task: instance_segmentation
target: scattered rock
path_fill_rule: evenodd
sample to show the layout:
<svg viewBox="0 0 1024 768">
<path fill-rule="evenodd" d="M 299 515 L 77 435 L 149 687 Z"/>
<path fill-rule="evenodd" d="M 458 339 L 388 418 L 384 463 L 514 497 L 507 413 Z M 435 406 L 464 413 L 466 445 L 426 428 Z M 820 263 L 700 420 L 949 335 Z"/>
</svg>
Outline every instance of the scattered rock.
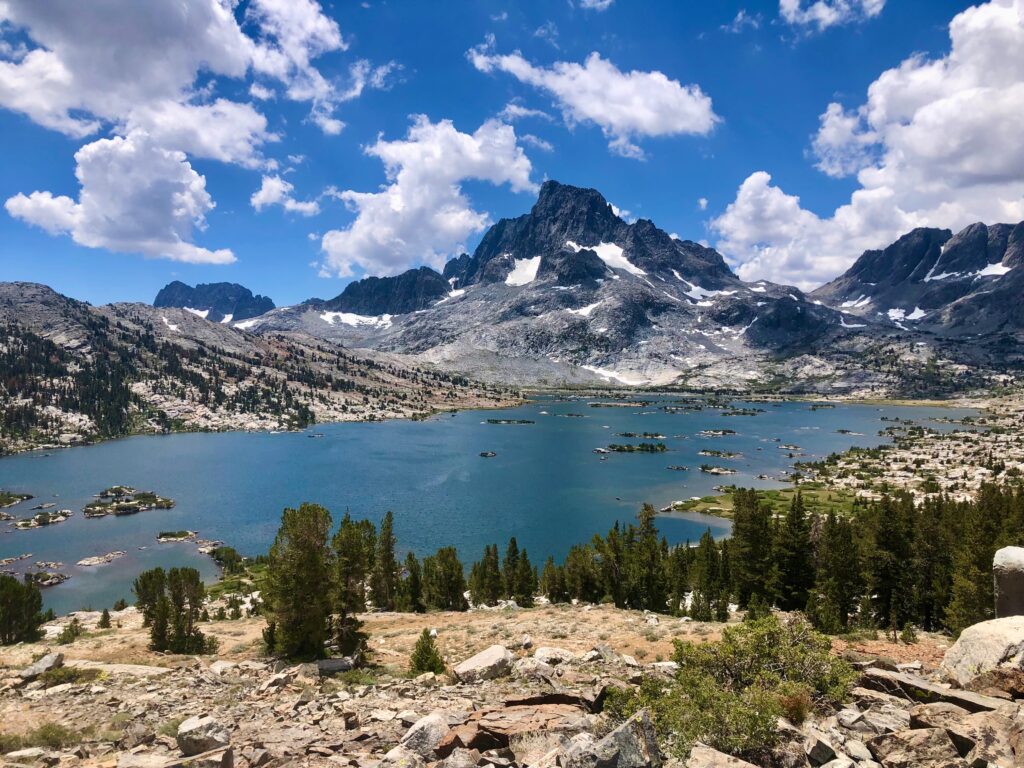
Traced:
<svg viewBox="0 0 1024 768">
<path fill-rule="evenodd" d="M 321 659 L 316 662 L 319 676 L 328 676 L 351 670 L 355 667 L 355 661 L 350 657 L 331 658 Z"/>
<path fill-rule="evenodd" d="M 685 768 L 757 768 L 753 764 L 720 752 L 702 744 L 698 743 L 693 746 L 685 764 Z"/>
<path fill-rule="evenodd" d="M 834 748 L 826 736 L 816 729 L 808 727 L 806 730 L 806 738 L 804 750 L 811 763 L 815 765 L 822 765 L 836 758 L 837 754 Z"/>
<path fill-rule="evenodd" d="M 1016 615 L 982 622 L 966 628 L 954 644 L 946 653 L 942 663 L 942 670 L 960 685 L 966 685 L 978 676 L 988 671 L 1001 668 L 1019 670 L 1024 670 L 1024 615 Z"/>
<path fill-rule="evenodd" d="M 573 653 L 567 650 L 555 647 L 538 647 L 534 653 L 533 658 L 537 661 L 547 665 L 552 666 L 573 661 L 577 657 Z"/>
<path fill-rule="evenodd" d="M 571 755 L 566 768 L 660 768 L 662 760 L 653 724 L 646 710 L 640 710 L 628 720 L 592 746 L 590 750 L 582 750 Z"/>
<path fill-rule="evenodd" d="M 500 708 L 474 711 L 462 724 L 451 728 L 435 749 L 439 757 L 447 757 L 455 748 L 477 749 L 482 751 L 509 746 L 510 739 L 525 735 L 551 732 L 576 733 L 589 728 L 591 724 L 588 713 L 580 706 L 573 704 L 520 704 Z"/>
<path fill-rule="evenodd" d="M 230 734 L 226 728 L 209 716 L 194 716 L 186 720 L 179 725 L 176 739 L 178 747 L 185 756 L 191 756 L 228 746 L 230 742 Z"/>
<path fill-rule="evenodd" d="M 437 746 L 449 731 L 448 719 L 441 712 L 432 712 L 419 720 L 413 725 L 401 740 L 400 744 L 410 750 L 418 754 L 426 760 L 433 760 Z"/>
<path fill-rule="evenodd" d="M 453 670 L 454 675 L 460 682 L 469 683 L 506 676 L 510 671 L 515 657 L 504 647 L 500 645 L 494 645 L 458 664 Z"/>
<path fill-rule="evenodd" d="M 22 681 L 27 682 L 31 682 L 41 675 L 48 671 L 62 667 L 64 662 L 64 657 L 62 653 L 49 653 L 19 672 L 18 674 Z"/>
<path fill-rule="evenodd" d="M 400 744 L 387 752 L 380 765 L 390 768 L 425 768 L 426 761 L 417 753 Z"/>
<path fill-rule="evenodd" d="M 967 768 L 966 762 L 961 758 L 946 731 L 940 728 L 927 728 L 915 730 L 907 730 L 876 737 L 867 744 L 875 758 L 886 768 Z"/>
<path fill-rule="evenodd" d="M 862 686 L 907 700 L 926 703 L 938 701 L 950 702 L 971 711 L 993 711 L 1005 703 L 1000 699 L 966 691 L 950 689 L 913 675 L 892 672 L 871 668 L 864 672 L 861 679 Z"/>
</svg>

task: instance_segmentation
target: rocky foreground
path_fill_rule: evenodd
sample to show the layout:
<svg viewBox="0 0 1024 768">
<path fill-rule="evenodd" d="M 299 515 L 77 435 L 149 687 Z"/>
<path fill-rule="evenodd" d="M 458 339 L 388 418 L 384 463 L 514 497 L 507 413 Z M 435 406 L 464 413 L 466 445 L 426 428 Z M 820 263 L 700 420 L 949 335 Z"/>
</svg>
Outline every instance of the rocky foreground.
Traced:
<svg viewBox="0 0 1024 768">
<path fill-rule="evenodd" d="M 86 766 L 231 766 L 336 765 L 417 768 L 430 764 L 451 768 L 541 766 L 638 768 L 666 764 L 707 767 L 751 765 L 697 744 L 684 759 L 664 756 L 645 712 L 622 724 L 612 722 L 602 705 L 608 688 L 634 686 L 645 676 L 669 678 L 676 665 L 661 660 L 672 639 L 715 639 L 722 626 L 660 617 L 608 607 L 551 607 L 418 616 L 379 613 L 366 617 L 371 639 L 370 667 L 351 671 L 343 660 L 291 666 L 259 655 L 260 619 L 214 622 L 209 631 L 220 639 L 220 654 L 204 658 L 159 655 L 146 650 L 146 636 L 135 608 L 113 614 L 114 629 L 95 630 L 98 614 L 78 614 L 88 633 L 67 646 L 53 640 L 68 618 L 48 627 L 49 641 L 5 649 L 0 657 L 0 729 L 4 733 L 7 764 Z M 1024 680 L 1019 653 L 1024 649 L 1024 617 L 977 624 L 976 635 L 946 651 L 942 638 L 929 635 L 913 646 L 876 639 L 835 644 L 862 672 L 845 706 L 798 724 L 780 720 L 781 743 L 763 765 L 883 768 L 986 766 L 1018 766 L 1024 763 Z M 408 653 L 422 628 L 435 628 L 450 674 L 409 676 Z M 26 740 L 49 727 L 49 743 L 31 747 Z M 1006 653 L 1015 636 L 1020 643 L 1016 659 Z"/>
</svg>

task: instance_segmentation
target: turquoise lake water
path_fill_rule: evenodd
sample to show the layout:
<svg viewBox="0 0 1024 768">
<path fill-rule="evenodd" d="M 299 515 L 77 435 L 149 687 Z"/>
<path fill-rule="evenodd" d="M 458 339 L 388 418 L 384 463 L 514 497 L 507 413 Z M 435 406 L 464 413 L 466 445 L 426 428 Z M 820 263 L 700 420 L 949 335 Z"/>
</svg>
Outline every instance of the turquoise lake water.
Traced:
<svg viewBox="0 0 1024 768">
<path fill-rule="evenodd" d="M 59 561 L 71 580 L 43 591 L 45 603 L 59 613 L 86 607 L 99 609 L 122 597 L 131 600 L 130 583 L 140 571 L 156 566 L 191 565 L 213 580 L 217 568 L 190 543 L 157 544 L 158 531 L 193 529 L 203 538 L 223 540 L 248 556 L 265 552 L 274 538 L 283 508 L 312 500 L 329 508 L 337 521 L 346 511 L 378 522 L 387 510 L 393 511 L 399 547 L 421 555 L 454 544 L 466 564 L 480 557 L 484 545 L 514 536 L 538 566 L 551 554 L 560 559 L 572 545 L 607 531 L 616 520 L 630 521 L 645 501 L 662 508 L 674 500 L 709 494 L 717 484 L 778 488 L 778 478 L 798 460 L 820 458 L 856 445 L 873 446 L 886 441 L 877 432 L 892 424 L 881 417 L 910 419 L 940 429 L 952 428 L 932 420 L 973 415 L 974 411 L 938 408 L 845 405 L 815 411 L 805 402 L 770 404 L 734 401 L 733 406 L 764 409 L 755 416 L 727 416 L 718 408 L 669 414 L 660 408 L 678 400 L 666 395 L 647 407 L 593 408 L 594 399 L 569 401 L 541 398 L 519 408 L 440 415 L 423 422 L 399 421 L 319 425 L 301 433 L 182 434 L 131 438 L 47 453 L 33 453 L 0 459 L 0 488 L 33 494 L 36 498 L 5 511 L 27 518 L 33 505 L 52 502 L 76 513 L 68 522 L 45 528 L 15 532 L 11 523 L 0 523 L 0 558 L 32 553 L 24 563 Z M 85 519 L 80 510 L 99 490 L 120 483 L 174 498 L 176 507 L 117 518 Z M 671 543 L 697 540 L 709 527 L 716 536 L 729 534 L 729 522 L 714 517 L 689 515 L 659 518 L 659 528 Z M 622 431 L 664 434 L 668 453 L 595 455 L 593 448 L 640 441 L 616 436 Z M 80 558 L 124 549 L 128 555 L 108 565 L 88 568 L 74 566 Z M 703 463 L 738 469 L 736 474 L 720 478 L 698 471 Z M 743 454 L 731 460 L 698 456 L 704 447 Z M 715 438 L 698 436 L 702 430 L 734 429 L 738 434 Z M 533 424 L 493 425 L 486 419 L 529 419 Z M 800 446 L 800 459 L 789 458 L 780 444 Z M 669 471 L 668 465 L 688 465 L 689 471 Z M 494 458 L 481 458 L 481 451 L 496 451 Z M 838 428 L 861 434 L 838 434 Z"/>
</svg>

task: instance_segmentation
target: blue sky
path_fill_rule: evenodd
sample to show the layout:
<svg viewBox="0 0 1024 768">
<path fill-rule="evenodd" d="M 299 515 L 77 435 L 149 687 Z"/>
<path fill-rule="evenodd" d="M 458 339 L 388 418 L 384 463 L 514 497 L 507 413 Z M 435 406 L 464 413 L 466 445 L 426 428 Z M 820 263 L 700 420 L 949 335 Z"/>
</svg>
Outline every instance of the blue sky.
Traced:
<svg viewBox="0 0 1024 768">
<path fill-rule="evenodd" d="M 0 146 L 0 278 L 44 282 L 64 293 L 93 302 L 151 299 L 167 281 L 235 281 L 284 304 L 337 294 L 351 278 L 440 261 L 458 242 L 473 248 L 485 222 L 526 212 L 545 178 L 596 188 L 631 217 L 650 218 L 667 231 L 718 246 L 745 278 L 767 277 L 810 287 L 840 272 L 865 247 L 879 246 L 914 224 L 959 227 L 973 220 L 1012 217 L 1022 211 L 1021 137 L 983 125 L 952 125 L 950 146 L 936 148 L 935 113 L 957 116 L 981 86 L 991 90 L 984 102 L 1019 115 L 1023 48 L 1000 48 L 1023 39 L 1024 11 L 1019 0 L 997 0 L 981 6 L 946 0 L 838 0 L 763 2 L 650 2 L 587 0 L 451 2 L 243 2 L 224 16 L 218 0 L 190 0 L 198 14 L 170 22 L 123 12 L 130 0 L 54 1 L 42 10 L 31 0 L 0 2 Z M 994 172 L 952 166 L 983 145 L 1007 153 L 1005 167 Z M 672 105 L 642 121 L 633 121 L 636 105 L 663 99 Z M 899 180 L 934 176 L 943 182 L 928 197 Z M 68 88 L 40 88 L 41 72 L 67 78 Z M 426 209 L 435 202 L 451 208 L 451 219 L 438 223 Z M 389 180 L 376 145 L 405 176 Z M 370 199 L 340 193 L 377 193 L 391 181 L 393 197 Z M 423 206 L 396 213 L 387 206 L 394 199 Z M 995 46 L 998 73 L 977 51 Z M 951 21 L 954 27 L 962 55 L 950 56 Z M 154 17 L 173 3 L 151 0 Z M 597 85 L 585 104 L 578 90 Z M 269 178 L 262 204 L 252 200 Z M 529 114 L 512 119 L 509 103 Z M 595 51 L 605 68 L 587 65 Z M 379 235 L 394 228 L 398 242 Z M 821 117 L 835 103 L 834 120 Z"/>
</svg>

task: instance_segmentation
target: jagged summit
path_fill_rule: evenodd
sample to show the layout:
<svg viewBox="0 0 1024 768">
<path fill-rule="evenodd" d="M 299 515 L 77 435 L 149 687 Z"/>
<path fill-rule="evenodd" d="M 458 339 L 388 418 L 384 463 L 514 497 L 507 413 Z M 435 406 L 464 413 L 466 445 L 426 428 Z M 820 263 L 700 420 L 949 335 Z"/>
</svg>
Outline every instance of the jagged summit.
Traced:
<svg viewBox="0 0 1024 768">
<path fill-rule="evenodd" d="M 390 314 L 403 314 L 426 308 L 449 293 L 449 283 L 435 270 L 425 266 L 409 270 L 395 277 L 369 277 L 350 283 L 339 296 L 322 304 L 325 310 L 351 313 L 367 316 Z"/>
<path fill-rule="evenodd" d="M 669 272 L 673 269 L 687 279 L 710 282 L 717 289 L 723 280 L 735 279 L 721 255 L 690 241 L 675 240 L 648 220 L 642 219 L 630 224 L 617 215 L 612 205 L 597 190 L 548 181 L 542 185 L 537 201 L 530 212 L 514 219 L 501 219 L 485 234 L 472 257 L 462 256 L 445 266 L 445 278 L 455 278 L 460 287 L 481 283 L 504 281 L 521 261 L 540 258 L 535 267 L 536 275 L 553 276 L 562 285 L 607 277 L 609 269 L 626 269 L 635 272 Z M 624 266 L 617 254 L 622 251 L 630 252 L 629 266 Z"/>
<path fill-rule="evenodd" d="M 844 311 L 866 317 L 884 318 L 902 328 L 915 327 L 943 333 L 980 334 L 1020 331 L 1023 319 L 1018 304 L 1024 285 L 1024 270 L 1017 269 L 1024 261 L 1024 226 L 1024 222 L 1015 225 L 974 223 L 955 234 L 946 229 L 918 228 L 903 236 L 885 249 L 866 251 L 845 274 L 813 292 L 812 296 Z"/>
<path fill-rule="evenodd" d="M 222 282 L 197 285 L 193 287 L 177 280 L 171 282 L 159 291 L 153 303 L 154 307 L 174 307 L 186 309 L 213 322 L 236 322 L 259 316 L 275 308 L 274 302 L 268 297 L 253 294 L 247 287 L 234 283 Z"/>
</svg>

